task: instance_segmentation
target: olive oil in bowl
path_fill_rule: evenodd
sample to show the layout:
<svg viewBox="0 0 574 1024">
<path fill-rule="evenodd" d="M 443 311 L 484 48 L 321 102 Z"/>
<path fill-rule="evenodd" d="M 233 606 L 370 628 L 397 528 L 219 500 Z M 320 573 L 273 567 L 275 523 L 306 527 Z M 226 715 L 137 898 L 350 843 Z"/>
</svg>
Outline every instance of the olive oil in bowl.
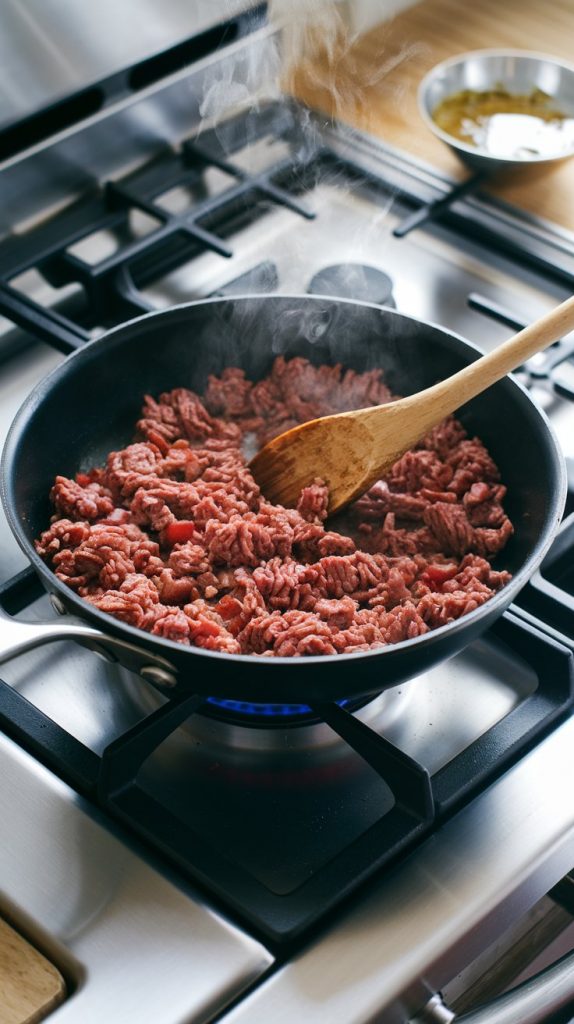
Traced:
<svg viewBox="0 0 574 1024">
<path fill-rule="evenodd" d="M 551 159 L 571 154 L 574 143 L 574 118 L 562 111 L 548 94 L 537 87 L 527 94 L 512 94 L 502 85 L 485 91 L 465 89 L 444 98 L 432 112 L 432 119 L 443 132 L 494 158 L 513 160 Z"/>
</svg>

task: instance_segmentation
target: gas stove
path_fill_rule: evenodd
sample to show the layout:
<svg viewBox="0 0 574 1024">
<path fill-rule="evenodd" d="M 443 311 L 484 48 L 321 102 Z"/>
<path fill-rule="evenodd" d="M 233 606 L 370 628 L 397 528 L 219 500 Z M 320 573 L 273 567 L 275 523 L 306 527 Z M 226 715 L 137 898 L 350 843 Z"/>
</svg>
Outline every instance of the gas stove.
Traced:
<svg viewBox="0 0 574 1024">
<path fill-rule="evenodd" d="M 539 573 L 495 627 L 452 660 L 360 706 L 250 705 L 242 701 L 168 702 L 138 677 L 69 642 L 38 649 L 1 666 L 0 757 L 4 765 L 0 804 L 9 842 L 0 853 L 6 907 L 61 963 L 73 990 L 55 1020 L 154 1020 L 293 1021 L 406 1021 L 507 925 L 540 901 L 574 863 L 574 813 L 559 789 L 574 767 L 573 683 L 574 603 L 570 553 L 574 544 L 574 344 L 566 338 L 518 371 L 559 436 L 571 479 L 565 522 Z M 0 245 L 0 353 L 0 428 L 3 435 L 29 389 L 68 353 L 108 328 L 140 313 L 212 295 L 279 292 L 347 295 L 382 304 L 447 327 L 489 350 L 570 293 L 574 279 L 574 238 L 468 189 L 463 197 L 430 168 L 281 97 L 206 127 L 199 117 L 200 102 L 219 75 L 239 81 L 275 42 L 266 27 L 93 116 L 6 160 L 0 171 L 12 210 L 10 228 Z M 8 613 L 32 622 L 58 617 L 1 518 L 1 604 Z M 171 1003 L 158 1002 L 153 943 L 164 944 L 176 995 Z M 73 879 L 75 900 L 47 899 L 38 879 L 40 863 L 58 892 Z M 123 942 L 130 944 L 125 995 L 113 966 Z M 149 929 L 143 958 L 136 956 L 140 928 Z M 120 153 L 101 148 L 105 138 L 125 141 Z M 204 977 L 210 949 L 216 969 Z"/>
</svg>

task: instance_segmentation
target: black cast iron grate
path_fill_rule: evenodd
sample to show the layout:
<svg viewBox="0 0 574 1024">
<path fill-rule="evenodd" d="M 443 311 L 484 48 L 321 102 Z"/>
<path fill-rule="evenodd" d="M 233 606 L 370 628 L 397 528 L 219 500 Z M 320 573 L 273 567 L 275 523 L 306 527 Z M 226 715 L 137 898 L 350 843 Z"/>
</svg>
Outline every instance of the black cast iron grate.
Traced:
<svg viewBox="0 0 574 1024">
<path fill-rule="evenodd" d="M 509 713 L 434 774 L 335 702 L 313 706 L 313 712 L 343 739 L 352 768 L 344 775 L 315 755 L 297 760 L 297 770 L 275 775 L 263 757 L 248 768 L 225 770 L 215 755 L 203 775 L 195 770 L 198 755 L 175 763 L 173 784 L 178 793 L 179 806 L 195 809 L 192 814 L 171 802 L 164 777 L 160 788 L 154 781 L 164 740 L 179 741 L 183 721 L 201 712 L 205 699 L 194 695 L 169 700 L 111 743 L 100 758 L 11 687 L 0 679 L 0 726 L 10 736 L 80 793 L 84 794 L 166 858 L 275 949 L 287 954 L 372 874 L 389 865 L 517 759 L 570 711 L 574 700 L 574 646 L 548 636 L 537 622 L 524 623 L 511 610 L 485 635 L 515 651 L 535 672 L 539 683 Z M 41 594 L 41 585 L 30 569 L 0 587 L 0 603 L 10 615 L 19 613 Z M 273 865 L 273 848 L 283 865 Z M 303 843 L 300 830 L 307 829 Z"/>
<path fill-rule="evenodd" d="M 393 236 L 400 238 L 406 237 L 415 228 L 422 227 L 432 221 L 438 220 L 450 211 L 453 206 L 462 199 L 477 192 L 482 184 L 488 179 L 485 172 L 479 172 L 456 184 L 441 197 L 422 204 L 400 222 L 393 230 Z"/>
<path fill-rule="evenodd" d="M 240 148 L 248 136 L 279 138 L 294 125 L 291 108 L 270 108 L 259 117 L 256 128 L 249 129 L 244 116 L 231 121 L 223 129 L 203 135 L 201 143 L 189 139 L 175 151 L 169 150 L 120 182 L 108 181 L 96 194 L 82 200 L 30 232 L 12 237 L 0 246 L 0 312 L 10 320 L 67 355 L 93 337 L 93 325 L 109 327 L 155 308 L 141 291 L 147 284 L 207 250 L 229 259 L 234 253 L 224 236 L 236 219 L 257 215 L 260 201 L 286 207 L 307 220 L 315 215 L 298 196 L 320 158 L 316 149 L 281 159 L 264 172 L 250 174 L 225 155 Z M 55 289 L 78 284 L 83 290 L 87 304 L 76 317 L 39 304 L 18 284 L 18 279 L 33 268 Z M 104 231 L 115 233 L 119 241 L 116 251 L 92 263 L 74 251 L 80 241 Z M 157 199 L 177 187 L 189 189 L 195 200 L 181 212 L 172 212 Z M 208 169 L 216 169 L 229 179 L 228 187 L 214 195 L 206 194 L 204 176 Z M 134 238 L 130 219 L 135 211 L 145 215 L 155 227 Z"/>
<path fill-rule="evenodd" d="M 309 129 L 309 112 L 293 102 L 283 100 L 239 115 L 173 149 L 166 149 L 154 159 L 119 181 L 110 181 L 45 222 L 0 243 L 0 314 L 67 355 L 103 330 L 155 308 L 144 292 L 147 285 L 203 253 L 212 252 L 227 260 L 234 254 L 228 239 L 238 221 L 264 215 L 265 204 L 282 205 L 308 220 L 316 215 L 301 197 L 318 180 L 344 177 L 349 183 L 367 181 L 387 195 L 396 168 L 387 165 L 381 152 L 379 174 L 363 163 L 359 150 L 350 143 L 346 155 L 340 155 L 340 137 Z M 393 232 L 400 237 L 431 220 L 439 220 L 459 234 L 478 240 L 572 290 L 574 249 L 564 243 L 550 244 L 524 224 L 518 234 L 510 230 L 502 212 L 493 207 L 487 216 L 464 201 L 478 191 L 484 179 L 480 174 L 452 187 L 436 179 L 441 191 L 430 202 L 423 197 L 429 183 L 405 157 L 399 188 L 400 199 L 414 210 Z M 54 289 L 76 286 L 84 298 L 47 307 L 32 299 L 19 279 L 33 268 Z M 261 172 L 245 172 L 237 156 L 247 143 L 285 141 L 289 153 Z M 117 250 L 91 264 L 78 253 L 78 243 L 106 230 L 116 236 Z M 274 290 L 278 284 L 273 266 L 262 264 L 248 280 L 248 290 Z M 178 186 L 189 189 L 193 199 L 188 208 L 174 213 L 160 202 L 161 196 Z M 228 177 L 227 187 L 211 196 L 204 175 L 215 170 Z M 148 218 L 148 231 L 142 234 L 133 231 L 132 219 L 135 212 Z M 567 382 L 561 392 L 571 398 L 574 390 Z M 232 291 L 240 290 L 244 281 L 232 282 Z M 556 390 L 562 389 L 562 380 L 555 378 Z"/>
<path fill-rule="evenodd" d="M 547 628 L 554 630 L 557 637 L 574 646 L 574 513 L 571 513 L 563 522 L 548 554 L 518 598 L 520 610 L 537 617 L 543 617 Z"/>
</svg>

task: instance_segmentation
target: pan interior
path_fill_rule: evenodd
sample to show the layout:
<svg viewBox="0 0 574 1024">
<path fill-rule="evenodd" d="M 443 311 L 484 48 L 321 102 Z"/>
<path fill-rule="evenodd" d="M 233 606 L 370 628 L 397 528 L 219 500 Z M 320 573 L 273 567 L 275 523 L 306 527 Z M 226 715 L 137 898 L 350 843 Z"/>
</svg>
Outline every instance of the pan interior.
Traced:
<svg viewBox="0 0 574 1024">
<path fill-rule="evenodd" d="M 38 396 L 20 414 L 7 450 L 5 475 L 8 500 L 17 509 L 18 527 L 29 544 L 48 525 L 50 514 L 48 495 L 56 474 L 70 475 L 104 461 L 107 454 L 131 442 L 144 396 L 182 386 L 203 393 L 210 373 L 219 374 L 225 367 L 240 366 L 253 381 L 266 376 L 276 356 L 304 356 L 317 365 L 340 363 L 359 372 L 381 366 L 394 393 L 411 394 L 456 371 L 477 355 L 471 347 L 447 332 L 389 310 L 351 302 L 317 297 L 265 296 L 202 302 L 133 321 L 87 348 L 58 369 Z M 505 567 L 515 574 L 535 548 L 546 522 L 556 487 L 556 453 L 540 417 L 530 401 L 512 381 L 505 379 L 465 406 L 459 415 L 470 435 L 479 435 L 491 451 L 508 489 L 506 508 L 516 527 L 515 535 L 500 557 Z"/>
</svg>

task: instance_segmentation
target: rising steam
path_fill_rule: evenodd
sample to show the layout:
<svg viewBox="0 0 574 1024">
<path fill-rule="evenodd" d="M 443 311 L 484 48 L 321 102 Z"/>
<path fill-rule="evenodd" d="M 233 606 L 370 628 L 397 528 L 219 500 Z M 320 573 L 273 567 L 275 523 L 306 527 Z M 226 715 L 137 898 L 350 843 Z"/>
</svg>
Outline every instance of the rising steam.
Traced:
<svg viewBox="0 0 574 1024">
<path fill-rule="evenodd" d="M 398 102 L 401 86 L 395 81 L 389 82 L 389 76 L 400 64 L 422 52 L 422 44 L 395 40 L 390 32 L 380 32 L 366 40 L 345 14 L 346 5 L 332 0 L 316 0 L 309 4 L 302 0 L 272 0 L 273 17 L 282 28 L 282 56 L 283 88 L 289 93 L 304 100 L 330 117 L 362 127 L 368 127 L 368 112 L 381 110 L 382 103 Z M 381 22 L 390 15 L 390 3 L 381 3 Z"/>
<path fill-rule="evenodd" d="M 241 111 L 257 109 L 266 103 L 290 95 L 300 98 L 332 118 L 365 126 L 364 113 L 381 106 L 381 100 L 398 102 L 401 84 L 387 82 L 388 77 L 401 63 L 422 52 L 420 43 L 387 41 L 383 33 L 381 43 L 363 45 L 359 30 L 353 27 L 346 13 L 347 4 L 334 0 L 269 0 L 269 23 L 277 31 L 262 42 L 254 41 L 253 47 L 247 47 L 240 63 L 222 62 L 207 81 L 200 110 L 203 121 L 215 125 L 221 120 Z M 391 0 L 381 2 L 381 21 L 391 13 Z"/>
<path fill-rule="evenodd" d="M 381 130 L 381 110 L 397 109 L 404 86 L 399 66 L 424 50 L 420 43 L 406 41 L 393 31 L 392 19 L 365 37 L 349 14 L 353 0 L 269 0 L 270 31 L 255 33 L 237 52 L 234 59 L 215 63 L 205 86 L 201 107 L 202 129 L 213 129 L 224 145 L 226 124 L 234 115 L 257 113 L 271 102 L 282 101 L 291 96 L 303 103 L 297 109 L 290 153 L 295 169 L 300 158 L 302 167 L 321 145 L 326 118 L 367 131 Z M 315 271 L 334 263 L 343 275 L 347 273 L 349 286 L 342 294 L 361 298 L 365 267 L 374 266 L 385 272 L 385 238 L 389 236 L 388 215 L 397 195 L 390 186 L 369 209 L 368 215 L 346 218 L 347 207 L 341 200 L 356 187 L 343 164 L 330 163 L 320 170 L 322 175 L 312 187 L 311 205 L 316 209 L 337 209 L 336 202 L 340 202 L 345 227 L 334 248 L 308 260 L 308 233 L 303 223 L 289 235 L 289 252 L 295 266 L 309 274 L 294 291 L 305 292 Z M 267 323 L 272 352 L 284 352 L 285 318 L 292 318 L 300 338 L 321 347 L 325 325 L 314 322 L 315 306 L 298 302 L 284 310 L 284 318 L 274 332 Z M 234 136 L 241 130 L 247 159 L 251 161 L 257 138 L 257 118 L 240 118 Z M 247 321 L 240 326 L 242 342 L 247 348 L 261 322 L 256 318 L 255 327 Z M 397 9 L 397 0 L 380 0 L 380 17 L 382 22 Z M 348 341 L 349 365 L 353 365 L 352 352 L 356 334 L 350 330 Z M 374 348 L 362 370 L 378 364 Z M 247 303 L 239 316 L 250 317 L 252 307 Z M 341 344 L 343 327 L 339 324 L 336 332 Z M 313 310 L 313 318 L 306 320 L 306 310 Z M 254 156 L 254 166 L 243 164 L 249 170 L 258 169 Z M 279 269 L 280 292 L 284 286 Z M 320 112 L 318 118 L 306 108 Z M 378 121 L 368 120 L 378 113 Z"/>
</svg>

